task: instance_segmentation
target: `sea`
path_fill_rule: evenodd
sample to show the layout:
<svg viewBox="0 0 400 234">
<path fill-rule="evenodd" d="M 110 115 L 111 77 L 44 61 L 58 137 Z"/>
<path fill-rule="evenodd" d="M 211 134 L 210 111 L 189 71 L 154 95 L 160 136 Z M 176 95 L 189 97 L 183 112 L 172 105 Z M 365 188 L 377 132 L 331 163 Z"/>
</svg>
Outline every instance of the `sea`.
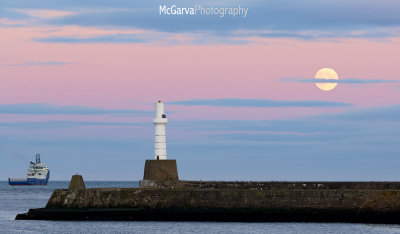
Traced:
<svg viewBox="0 0 400 234">
<path fill-rule="evenodd" d="M 69 181 L 49 181 L 48 186 L 9 186 L 6 181 L 0 181 L 0 233 L 79 233 L 173 233 L 282 233 L 309 233 L 313 234 L 318 233 L 334 233 L 365 234 L 369 233 L 373 234 L 380 233 L 400 233 L 400 225 L 357 224 L 343 223 L 254 223 L 220 222 L 151 222 L 119 221 L 115 222 L 97 221 L 50 221 L 14 220 L 16 215 L 20 213 L 25 213 L 31 208 L 41 208 L 45 206 L 54 189 L 64 188 L 68 188 Z M 107 181 L 85 181 L 86 187 L 90 188 L 109 187 L 138 187 L 138 181 L 127 182 Z"/>
</svg>

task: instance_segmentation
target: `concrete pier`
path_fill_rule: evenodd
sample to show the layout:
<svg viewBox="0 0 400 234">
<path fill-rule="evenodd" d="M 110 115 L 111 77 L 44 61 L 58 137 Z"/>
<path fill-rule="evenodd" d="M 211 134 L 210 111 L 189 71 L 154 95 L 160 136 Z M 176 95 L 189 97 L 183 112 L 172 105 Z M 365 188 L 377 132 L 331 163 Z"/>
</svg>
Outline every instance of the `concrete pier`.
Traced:
<svg viewBox="0 0 400 234">
<path fill-rule="evenodd" d="M 39 209 L 31 209 L 28 213 L 18 215 L 15 219 L 54 220 L 137 220 L 192 221 L 271 222 L 349 222 L 372 223 L 393 223 L 400 224 L 400 183 L 357 182 L 233 182 L 167 181 L 164 188 L 101 188 L 76 190 L 64 189 L 58 189 L 54 191 L 45 208 Z"/>
<path fill-rule="evenodd" d="M 55 189 L 45 208 L 39 209 L 30 209 L 28 213 L 16 215 L 16 219 L 25 220 L 106 220 L 157 221 L 202 221 L 257 222 L 348 222 L 371 223 L 393 223 L 400 224 L 400 182 L 253 182 L 179 181 L 176 160 L 146 160 L 143 179 L 140 183 L 140 188 L 97 188 L 87 189 L 81 175 L 73 175 L 68 189 Z"/>
<path fill-rule="evenodd" d="M 85 184 L 81 175 L 75 174 L 77 175 L 73 175 L 70 182 L 69 187 L 68 189 L 74 191 L 81 190 L 85 190 Z"/>
<path fill-rule="evenodd" d="M 158 187 L 156 186 L 159 182 L 172 181 L 176 181 L 180 178 L 178 178 L 178 173 L 176 160 L 146 160 L 144 171 L 143 181 L 142 179 L 140 182 L 140 187 Z"/>
</svg>

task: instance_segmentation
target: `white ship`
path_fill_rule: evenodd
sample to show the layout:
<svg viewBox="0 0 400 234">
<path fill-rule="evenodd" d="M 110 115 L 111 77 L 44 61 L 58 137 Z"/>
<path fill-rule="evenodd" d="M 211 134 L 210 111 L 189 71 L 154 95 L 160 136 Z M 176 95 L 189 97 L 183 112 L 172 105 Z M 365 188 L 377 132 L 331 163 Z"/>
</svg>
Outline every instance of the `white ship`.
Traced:
<svg viewBox="0 0 400 234">
<path fill-rule="evenodd" d="M 30 161 L 30 165 L 28 169 L 27 176 L 26 178 L 10 178 L 8 179 L 9 183 L 9 185 L 47 185 L 49 179 L 50 173 L 50 171 L 47 165 L 41 163 L 40 158 L 40 154 L 36 154 L 36 163 Z"/>
</svg>

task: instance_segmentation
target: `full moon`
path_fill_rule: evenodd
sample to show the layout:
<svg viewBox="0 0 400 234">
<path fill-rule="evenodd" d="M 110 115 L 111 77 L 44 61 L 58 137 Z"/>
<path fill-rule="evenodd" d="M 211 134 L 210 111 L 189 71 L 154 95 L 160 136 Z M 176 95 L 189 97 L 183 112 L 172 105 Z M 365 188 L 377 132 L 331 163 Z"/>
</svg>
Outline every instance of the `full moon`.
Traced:
<svg viewBox="0 0 400 234">
<path fill-rule="evenodd" d="M 329 68 L 322 68 L 316 73 L 315 78 L 316 79 L 325 79 L 334 80 L 338 80 L 338 76 L 336 72 L 333 69 Z M 337 82 L 329 83 L 320 83 L 316 82 L 315 85 L 320 89 L 324 91 L 328 91 L 332 90 L 337 86 Z"/>
</svg>

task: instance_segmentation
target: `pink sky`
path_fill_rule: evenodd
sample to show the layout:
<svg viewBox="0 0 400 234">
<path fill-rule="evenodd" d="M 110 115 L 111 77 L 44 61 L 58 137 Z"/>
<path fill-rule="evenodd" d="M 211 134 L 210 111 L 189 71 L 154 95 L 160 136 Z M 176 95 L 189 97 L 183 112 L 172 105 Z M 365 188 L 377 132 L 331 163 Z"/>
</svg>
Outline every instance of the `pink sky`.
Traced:
<svg viewBox="0 0 400 234">
<path fill-rule="evenodd" d="M 81 105 L 110 108 L 152 108 L 151 103 L 159 99 L 170 101 L 194 99 L 236 98 L 286 100 L 323 100 L 353 103 L 358 107 L 378 106 L 395 104 L 400 98 L 399 85 L 394 84 L 352 85 L 340 83 L 334 91 L 324 92 L 318 89 L 311 83 L 287 82 L 281 81 L 283 77 L 313 78 L 318 68 L 329 67 L 335 69 L 341 79 L 350 78 L 400 80 L 397 75 L 398 51 L 400 51 L 400 39 L 396 38 L 383 41 L 362 39 L 306 41 L 295 39 L 267 39 L 250 44 L 240 45 L 198 45 L 157 43 L 89 44 L 48 43 L 36 42 L 32 39 L 55 35 L 66 35 L 79 32 L 80 35 L 95 35 L 105 31 L 88 28 L 66 27 L 54 31 L 50 28 L 0 28 L 0 44 L 2 45 L 0 57 L 0 76 L 3 82 L 0 97 L 1 104 L 23 103 L 50 103 L 62 105 Z M 250 108 L 251 115 L 243 115 L 240 108 L 211 108 L 168 107 L 169 110 L 179 110 L 181 118 L 189 118 L 205 111 L 212 110 L 215 118 L 222 118 L 226 113 L 232 116 L 250 118 L 279 118 L 301 114 L 293 108 L 271 109 L 267 111 L 256 108 Z M 30 62 L 49 62 L 52 61 L 65 62 L 70 64 L 47 66 L 8 66 Z M 312 108 L 303 114 L 325 113 L 328 109 Z M 341 111 L 337 108 L 328 112 Z"/>
<path fill-rule="evenodd" d="M 41 153 L 54 172 L 52 179 L 69 179 L 71 174 L 81 173 L 89 180 L 136 180 L 143 177 L 143 159 L 152 158 L 154 143 L 154 131 L 152 120 L 155 102 L 161 99 L 166 102 L 168 151 L 169 158 L 178 160 L 181 179 L 278 180 L 398 180 L 400 122 L 399 121 L 400 79 L 398 75 L 400 43 L 400 30 L 399 1 L 324 1 L 310 0 L 295 4 L 291 1 L 244 1 L 241 5 L 250 7 L 248 18 L 208 16 L 160 16 L 153 1 L 105 1 L 97 2 L 67 1 L 39 1 L 34 4 L 24 1 L 5 1 L 0 7 L 0 114 L 0 147 L 5 165 L 0 172 L 0 179 L 25 173 L 27 163 L 35 153 Z M 343 81 L 354 79 L 357 84 L 339 83 L 334 90 L 327 92 L 320 90 L 311 81 L 319 68 L 332 67 Z M 204 99 L 216 99 L 207 106 L 196 106 L 196 101 L 205 103 Z M 226 2 L 204 0 L 203 5 L 222 4 Z M 379 84 L 365 84 L 368 80 L 383 81 Z M 27 156 L 24 164 L 18 161 L 21 155 Z M 182 6 L 190 2 L 177 0 Z"/>
</svg>

